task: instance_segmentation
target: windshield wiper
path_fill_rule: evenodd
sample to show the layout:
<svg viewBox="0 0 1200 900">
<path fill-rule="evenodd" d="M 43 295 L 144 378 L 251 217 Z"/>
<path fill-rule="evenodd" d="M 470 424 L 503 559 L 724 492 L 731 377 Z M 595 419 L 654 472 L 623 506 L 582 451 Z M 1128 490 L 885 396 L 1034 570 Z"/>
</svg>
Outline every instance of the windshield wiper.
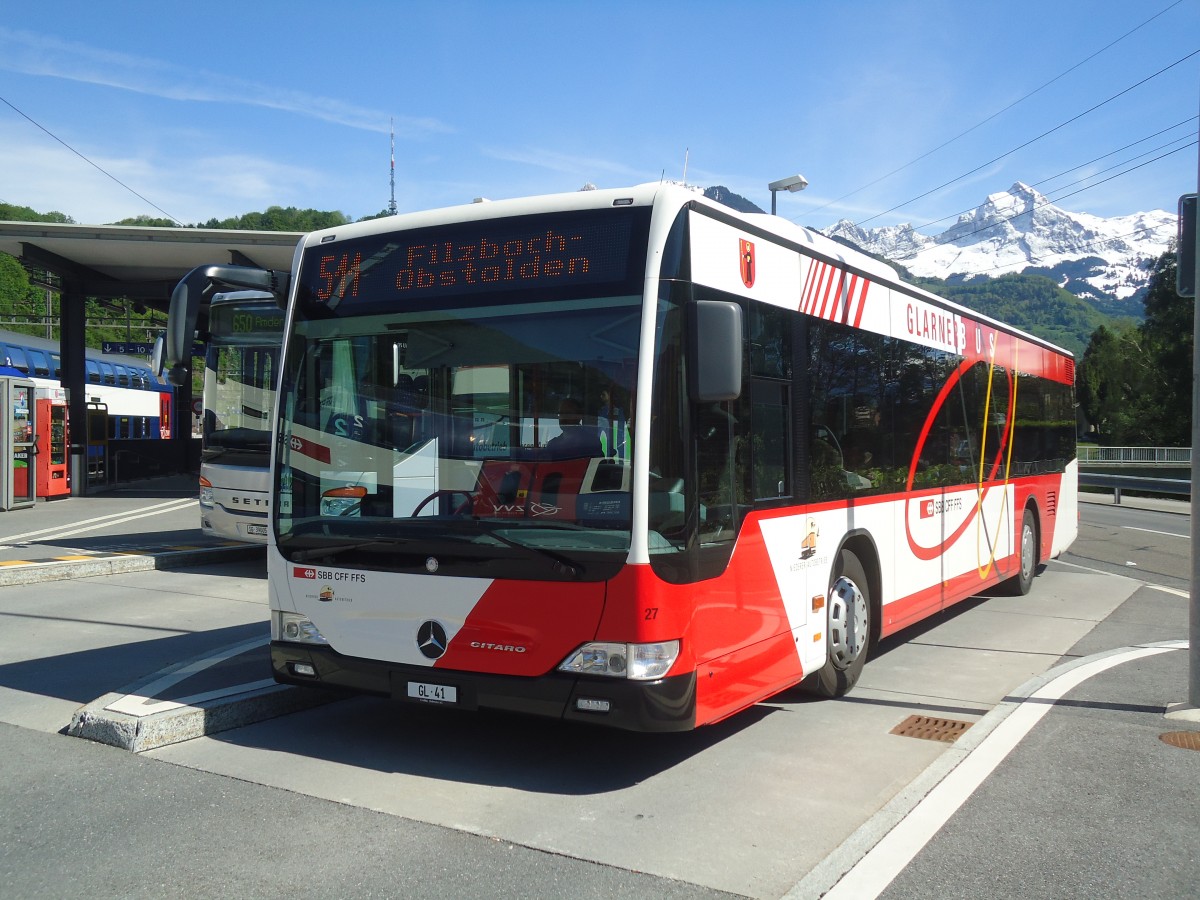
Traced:
<svg viewBox="0 0 1200 900">
<path fill-rule="evenodd" d="M 504 536 L 495 531 L 488 531 L 486 535 L 508 546 L 550 559 L 553 563 L 553 571 L 568 578 L 576 579 L 584 575 L 584 566 L 566 556 L 547 549 L 523 543 Z"/>
</svg>

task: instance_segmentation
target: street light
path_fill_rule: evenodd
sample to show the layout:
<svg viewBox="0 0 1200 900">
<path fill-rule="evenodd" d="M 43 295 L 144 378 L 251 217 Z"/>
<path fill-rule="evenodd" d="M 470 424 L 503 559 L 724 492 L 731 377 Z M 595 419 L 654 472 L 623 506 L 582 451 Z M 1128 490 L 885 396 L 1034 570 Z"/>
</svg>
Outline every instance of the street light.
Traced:
<svg viewBox="0 0 1200 900">
<path fill-rule="evenodd" d="M 776 215 L 776 195 L 778 191 L 785 190 L 792 192 L 798 192 L 804 190 L 808 184 L 807 180 L 800 174 L 777 180 L 768 184 L 768 188 L 771 193 L 771 214 Z"/>
</svg>

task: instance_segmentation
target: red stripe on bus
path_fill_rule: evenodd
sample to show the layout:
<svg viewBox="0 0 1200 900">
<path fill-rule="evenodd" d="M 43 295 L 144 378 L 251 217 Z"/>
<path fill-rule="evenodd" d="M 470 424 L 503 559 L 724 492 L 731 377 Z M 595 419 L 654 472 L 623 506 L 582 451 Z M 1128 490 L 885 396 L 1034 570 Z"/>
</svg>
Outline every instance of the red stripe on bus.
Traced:
<svg viewBox="0 0 1200 900">
<path fill-rule="evenodd" d="M 854 293 L 859 279 L 859 275 L 853 275 L 841 301 L 841 312 L 837 319 L 843 324 L 848 323 L 851 304 L 853 300 Z"/>
<path fill-rule="evenodd" d="M 860 327 L 863 316 L 865 310 L 867 293 L 870 283 L 868 279 L 864 278 L 863 280 L 857 308 L 853 324 L 856 328 Z"/>
<path fill-rule="evenodd" d="M 814 262 L 809 267 L 801 293 L 799 304 L 799 310 L 802 312 L 806 311 L 807 306 L 814 279 L 819 270 L 819 264 Z"/>
</svg>

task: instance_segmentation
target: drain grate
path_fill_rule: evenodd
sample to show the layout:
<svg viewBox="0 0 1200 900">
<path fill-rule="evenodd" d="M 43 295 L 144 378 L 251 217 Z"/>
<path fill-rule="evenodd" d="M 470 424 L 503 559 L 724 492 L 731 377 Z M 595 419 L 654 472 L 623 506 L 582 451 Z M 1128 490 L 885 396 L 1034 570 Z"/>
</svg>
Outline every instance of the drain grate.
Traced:
<svg viewBox="0 0 1200 900">
<path fill-rule="evenodd" d="M 1196 750 L 1200 750 L 1200 732 L 1194 731 L 1178 731 L 1160 734 L 1160 740 L 1169 745 L 1185 749 Z"/>
<path fill-rule="evenodd" d="M 890 734 L 952 743 L 973 724 L 971 722 L 917 715 L 912 715 L 891 730 Z"/>
</svg>

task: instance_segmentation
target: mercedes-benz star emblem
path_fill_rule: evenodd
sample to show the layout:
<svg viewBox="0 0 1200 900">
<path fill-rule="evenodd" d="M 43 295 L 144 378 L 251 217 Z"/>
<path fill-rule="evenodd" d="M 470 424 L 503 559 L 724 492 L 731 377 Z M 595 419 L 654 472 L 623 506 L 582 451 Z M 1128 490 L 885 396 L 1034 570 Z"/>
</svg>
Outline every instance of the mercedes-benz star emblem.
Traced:
<svg viewBox="0 0 1200 900">
<path fill-rule="evenodd" d="M 418 647 L 424 656 L 430 659 L 439 659 L 447 650 L 447 635 L 443 626 L 436 621 L 430 620 L 423 623 L 418 630 L 416 640 Z"/>
</svg>

